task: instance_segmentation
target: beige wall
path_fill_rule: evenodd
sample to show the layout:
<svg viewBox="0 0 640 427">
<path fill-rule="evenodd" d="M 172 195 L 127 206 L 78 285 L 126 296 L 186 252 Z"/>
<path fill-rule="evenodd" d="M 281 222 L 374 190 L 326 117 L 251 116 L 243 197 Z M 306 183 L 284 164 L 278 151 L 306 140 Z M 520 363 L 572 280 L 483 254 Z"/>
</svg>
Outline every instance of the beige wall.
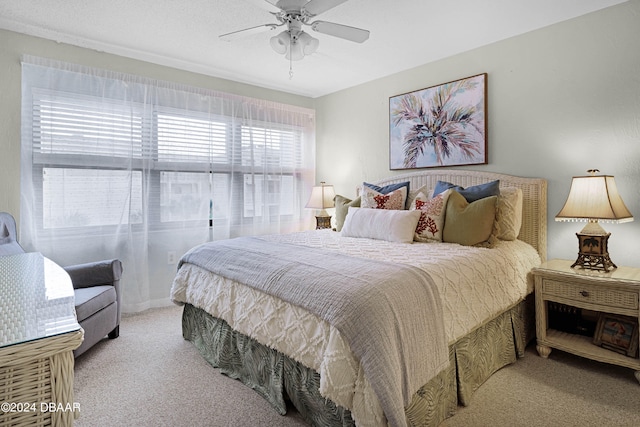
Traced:
<svg viewBox="0 0 640 427">
<path fill-rule="evenodd" d="M 436 62 L 316 99 L 317 121 L 317 178 L 334 184 L 337 192 L 349 197 L 354 195 L 355 186 L 365 180 L 373 180 L 400 172 L 388 170 L 388 97 L 481 73 L 488 73 L 488 164 L 468 168 L 548 179 L 549 257 L 575 259 L 577 252 L 576 232 L 582 228 L 583 223 L 558 223 L 553 220 L 565 201 L 572 175 L 583 175 L 588 168 L 598 168 L 603 173 L 614 175 L 624 201 L 637 219 L 630 224 L 602 224 L 611 234 L 609 250 L 614 263 L 640 267 L 640 116 L 640 0 L 630 2 Z M 427 43 L 416 48 L 429 49 Z"/>
</svg>

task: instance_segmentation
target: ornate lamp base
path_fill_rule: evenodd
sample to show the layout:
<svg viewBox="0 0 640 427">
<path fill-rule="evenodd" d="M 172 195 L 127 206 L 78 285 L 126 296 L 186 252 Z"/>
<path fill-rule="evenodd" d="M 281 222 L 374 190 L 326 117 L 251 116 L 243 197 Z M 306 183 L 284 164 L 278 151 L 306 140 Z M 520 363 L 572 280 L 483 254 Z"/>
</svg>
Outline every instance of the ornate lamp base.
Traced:
<svg viewBox="0 0 640 427">
<path fill-rule="evenodd" d="M 607 272 L 618 267 L 610 259 L 608 251 L 608 240 L 610 233 L 596 235 L 588 234 L 576 233 L 579 243 L 579 250 L 578 257 L 571 267 L 580 267 L 584 269 L 595 270 L 599 270 Z"/>
<path fill-rule="evenodd" d="M 331 228 L 331 216 L 316 216 L 317 224 L 316 229 L 322 229 Z"/>
</svg>

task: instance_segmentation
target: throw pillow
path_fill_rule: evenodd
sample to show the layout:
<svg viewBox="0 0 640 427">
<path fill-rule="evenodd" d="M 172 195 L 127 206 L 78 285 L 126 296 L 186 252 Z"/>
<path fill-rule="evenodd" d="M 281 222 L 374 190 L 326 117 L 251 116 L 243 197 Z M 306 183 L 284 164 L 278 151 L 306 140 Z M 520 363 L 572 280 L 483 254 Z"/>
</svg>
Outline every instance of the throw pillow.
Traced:
<svg viewBox="0 0 640 427">
<path fill-rule="evenodd" d="M 419 211 L 399 210 L 371 209 L 353 207 L 349 207 L 347 216 L 341 232 L 341 236 L 352 237 L 367 238 L 390 241 L 391 242 L 412 243 L 415 231 L 420 215 Z"/>
<path fill-rule="evenodd" d="M 491 237 L 496 214 L 496 204 L 497 196 L 487 197 L 470 203 L 460 194 L 456 191 L 451 191 L 447 204 L 443 234 L 443 242 L 456 243 L 469 246 L 478 244 L 488 242 Z"/>
<path fill-rule="evenodd" d="M 349 207 L 360 207 L 361 199 L 360 197 L 355 198 L 357 199 L 352 200 L 340 195 L 336 195 L 334 198 L 335 210 L 335 215 L 336 231 L 341 231 L 343 227 L 345 219 L 347 215 Z"/>
<path fill-rule="evenodd" d="M 494 226 L 494 234 L 498 239 L 505 240 L 514 240 L 518 238 L 522 223 L 523 201 L 523 194 L 521 188 L 511 187 L 506 187 L 501 189 L 497 201 L 496 220 Z"/>
<path fill-rule="evenodd" d="M 363 208 L 386 209 L 401 210 L 405 208 L 405 204 L 407 193 L 407 187 L 402 187 L 386 194 L 381 193 L 367 186 L 362 186 L 361 207 Z"/>
<path fill-rule="evenodd" d="M 422 193 L 419 193 L 412 202 L 411 209 L 420 211 L 421 215 L 415 230 L 414 240 L 422 242 L 427 241 L 442 241 L 442 234 L 444 226 L 447 201 L 452 190 L 446 190 L 430 199 Z"/>
<path fill-rule="evenodd" d="M 414 201 L 421 192 L 423 196 L 429 197 L 429 195 L 433 194 L 433 191 L 430 191 L 427 184 L 424 185 L 415 190 L 410 190 L 407 197 L 407 209 L 410 209 L 413 204 Z"/>
<path fill-rule="evenodd" d="M 406 188 L 406 197 L 408 197 L 410 193 L 410 182 L 408 181 L 403 182 L 391 184 L 384 186 L 378 186 L 374 184 L 363 182 L 363 189 L 367 187 L 376 191 L 383 194 L 387 194 L 404 187 Z M 407 209 L 409 204 L 407 200 L 405 200 L 405 209 Z"/>
<path fill-rule="evenodd" d="M 465 188 L 448 182 L 441 181 L 437 181 L 433 194 L 434 196 L 450 188 L 455 190 L 463 196 L 470 203 L 486 197 L 496 196 L 500 195 L 499 180 L 498 180 Z"/>
<path fill-rule="evenodd" d="M 375 190 L 381 193 L 385 194 L 393 191 L 403 187 L 407 187 L 407 192 L 409 192 L 410 181 L 404 182 L 391 184 L 384 186 L 378 186 L 374 184 L 363 182 L 363 185 Z"/>
</svg>

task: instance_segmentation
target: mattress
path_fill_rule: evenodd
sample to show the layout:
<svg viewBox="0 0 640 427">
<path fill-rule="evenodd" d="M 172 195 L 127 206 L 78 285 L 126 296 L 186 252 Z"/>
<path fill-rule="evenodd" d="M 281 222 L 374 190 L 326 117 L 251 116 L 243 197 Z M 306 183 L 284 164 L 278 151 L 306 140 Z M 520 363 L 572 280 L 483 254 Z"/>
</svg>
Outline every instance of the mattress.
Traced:
<svg viewBox="0 0 640 427">
<path fill-rule="evenodd" d="M 282 352 L 291 358 L 320 373 L 320 393 L 337 404 L 349 409 L 357 425 L 385 425 L 385 420 L 379 404 L 359 364 L 352 355 L 348 345 L 336 329 L 305 310 L 233 281 L 213 274 L 196 266 L 186 264 L 177 273 L 170 298 L 177 303 L 188 303 L 205 310 L 213 316 L 225 320 L 234 329 L 255 339 L 261 343 Z M 317 247 L 359 257 L 409 264 L 428 272 L 437 286 L 441 298 L 446 337 L 452 343 L 523 299 L 532 289 L 532 283 L 528 276 L 529 269 L 541 262 L 537 252 L 529 245 L 520 241 L 498 241 L 493 248 L 469 247 L 445 243 L 420 243 L 406 244 L 367 239 L 344 237 L 330 230 L 314 230 L 283 235 L 262 236 L 265 240 Z"/>
</svg>

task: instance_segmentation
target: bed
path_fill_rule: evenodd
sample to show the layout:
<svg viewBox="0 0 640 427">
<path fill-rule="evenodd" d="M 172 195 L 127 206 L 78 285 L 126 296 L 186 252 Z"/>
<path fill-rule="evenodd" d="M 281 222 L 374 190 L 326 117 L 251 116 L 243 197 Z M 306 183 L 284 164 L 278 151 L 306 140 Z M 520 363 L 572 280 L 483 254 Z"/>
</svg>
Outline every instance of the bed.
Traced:
<svg viewBox="0 0 640 427">
<path fill-rule="evenodd" d="M 405 207 L 421 193 L 430 199 L 435 187 L 445 182 L 461 186 L 442 193 L 460 197 L 457 190 L 498 184 L 500 194 L 495 199 L 491 238 L 479 245 L 438 242 L 408 242 L 368 235 L 367 226 L 357 227 L 357 215 L 381 214 L 370 209 L 351 209 L 341 232 L 322 230 L 213 242 L 193 249 L 182 258 L 171 291 L 171 300 L 183 306 L 183 334 L 213 366 L 253 388 L 283 415 L 292 404 L 311 425 L 325 426 L 370 425 L 436 426 L 454 414 L 458 405 L 467 405 L 476 389 L 498 369 L 516 361 L 534 335 L 535 325 L 530 269 L 546 259 L 546 180 L 486 172 L 459 170 L 429 170 L 394 176 L 371 184 L 375 188 L 394 188 L 408 182 Z M 360 309 L 345 301 L 360 300 L 362 288 L 334 284 L 343 276 L 351 282 L 380 280 L 384 301 L 401 293 L 404 299 L 392 303 L 390 316 L 370 315 L 387 307 Z M 495 238 L 500 224 L 517 228 L 512 238 Z M 518 205 L 505 208 L 506 193 L 518 194 Z M 217 266 L 242 257 L 242 263 L 222 272 Z M 261 290 L 255 283 L 267 276 L 273 287 Z M 309 288 L 302 295 L 291 292 L 287 286 Z M 338 314 L 326 307 L 343 304 Z M 249 279 L 242 275 L 248 266 L 253 266 Z M 294 250 L 297 266 L 288 264 Z M 398 277 L 402 277 L 402 284 L 389 285 Z M 384 342 L 382 347 L 370 348 L 372 343 Z M 337 294 L 347 287 L 348 296 Z M 373 223 L 371 217 L 364 217 L 364 223 Z M 355 312 L 349 319 L 343 312 Z"/>
</svg>

